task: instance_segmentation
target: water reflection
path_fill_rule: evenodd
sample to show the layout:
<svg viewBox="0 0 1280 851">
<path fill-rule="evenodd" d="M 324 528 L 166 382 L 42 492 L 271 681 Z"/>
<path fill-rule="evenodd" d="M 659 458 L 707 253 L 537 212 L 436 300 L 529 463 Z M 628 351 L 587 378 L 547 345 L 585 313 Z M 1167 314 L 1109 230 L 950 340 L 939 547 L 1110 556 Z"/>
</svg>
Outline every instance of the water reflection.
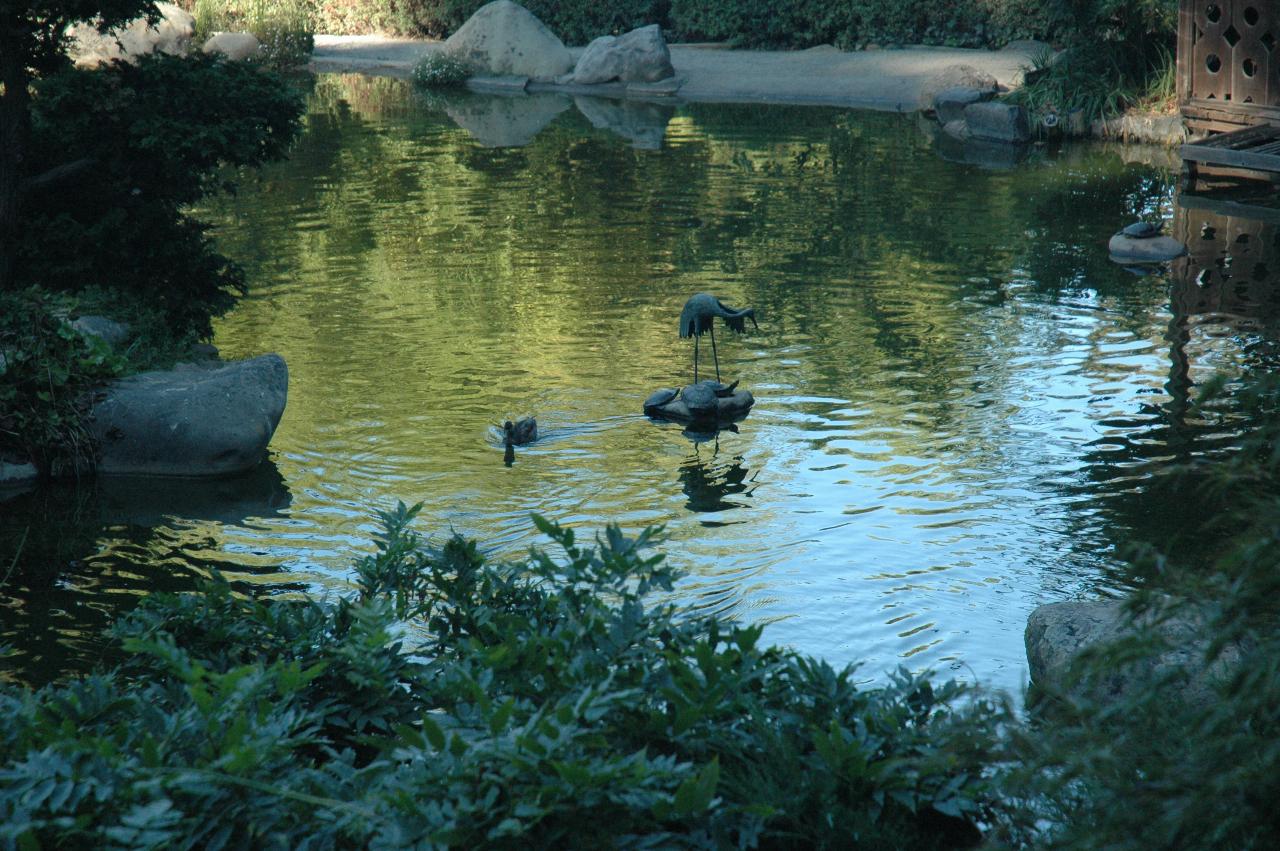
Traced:
<svg viewBox="0 0 1280 851">
<path fill-rule="evenodd" d="M 631 142 L 634 148 L 645 150 L 660 150 L 665 135 L 667 126 L 676 111 L 673 106 L 642 101 L 609 99 L 595 97 L 579 96 L 574 98 L 574 104 L 594 127 L 607 130 Z"/>
<path fill-rule="evenodd" d="M 725 460 L 718 459 L 719 447 L 717 440 L 708 460 L 702 457 L 701 447 L 695 444 L 694 453 L 680 465 L 679 478 L 682 490 L 687 497 L 686 508 L 691 511 L 701 513 L 716 513 L 738 508 L 748 507 L 750 498 L 756 485 L 755 476 L 748 477 L 750 472 L 741 455 Z M 705 519 L 701 522 L 706 526 L 724 525 L 724 522 Z M 741 495 L 740 499 L 735 501 L 729 497 Z"/>
<path fill-rule="evenodd" d="M 460 93 L 438 101 L 443 109 L 456 124 L 465 130 L 482 146 L 494 148 L 522 147 L 527 145 L 562 112 L 569 108 L 571 103 L 567 97 L 553 94 L 529 94 L 521 93 L 509 95 Z"/>
</svg>

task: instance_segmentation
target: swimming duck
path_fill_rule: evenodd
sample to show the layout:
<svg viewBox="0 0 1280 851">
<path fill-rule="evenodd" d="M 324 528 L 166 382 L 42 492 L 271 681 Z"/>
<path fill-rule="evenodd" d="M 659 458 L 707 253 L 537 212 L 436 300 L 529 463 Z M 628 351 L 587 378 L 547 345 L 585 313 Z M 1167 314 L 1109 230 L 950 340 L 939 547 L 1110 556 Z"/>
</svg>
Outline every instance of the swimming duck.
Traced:
<svg viewBox="0 0 1280 851">
<path fill-rule="evenodd" d="M 517 445 L 523 445 L 534 442 L 537 438 L 537 423 L 534 417 L 526 417 L 518 420 L 513 424 L 509 419 L 503 423 L 504 441 L 508 446 Z"/>
</svg>

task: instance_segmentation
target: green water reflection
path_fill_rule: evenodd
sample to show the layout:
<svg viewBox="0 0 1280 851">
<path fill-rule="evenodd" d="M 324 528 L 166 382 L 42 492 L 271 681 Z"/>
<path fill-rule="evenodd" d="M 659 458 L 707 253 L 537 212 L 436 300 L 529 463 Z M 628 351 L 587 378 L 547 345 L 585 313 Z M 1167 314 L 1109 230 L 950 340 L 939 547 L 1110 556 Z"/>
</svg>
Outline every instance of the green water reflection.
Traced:
<svg viewBox="0 0 1280 851">
<path fill-rule="evenodd" d="M 530 511 L 582 526 L 667 524 L 670 557 L 692 574 L 680 591 L 685 602 L 771 622 L 771 637 L 838 662 L 863 660 L 868 678 L 895 664 L 951 670 L 1000 687 L 1018 688 L 1025 673 L 1021 629 L 1035 604 L 1098 592 L 1124 538 L 1164 539 L 1187 524 L 1177 497 L 1150 487 L 1166 460 L 1219 452 L 1235 428 L 1229 410 L 1213 423 L 1188 418 L 1189 387 L 1218 368 L 1239 373 L 1272 362 L 1274 306 L 1258 299 L 1209 311 L 1179 297 L 1197 294 L 1166 274 L 1133 275 L 1106 259 L 1106 237 L 1137 215 L 1175 217 L 1169 172 L 1096 147 L 1036 152 L 1006 171 L 947 161 L 914 117 L 814 109 L 631 105 L 547 97 L 532 100 L 424 99 L 392 80 L 324 76 L 315 83 L 304 136 L 292 158 L 207 209 L 224 250 L 247 266 L 254 293 L 216 328 L 225 357 L 280 351 L 291 366 L 290 404 L 273 443 L 272 484 L 245 485 L 246 505 L 227 514 L 175 500 L 156 519 L 88 511 L 75 555 L 37 547 L 52 579 L 8 586 L 3 640 L 19 648 L 16 677 L 39 680 L 85 652 L 81 630 L 148 589 L 178 586 L 215 564 L 249 587 L 339 589 L 352 549 L 367 546 L 371 511 L 397 498 L 426 502 L 424 529 L 473 533 L 498 555 L 517 555 L 535 540 Z M 759 311 L 760 332 L 720 341 L 721 366 L 760 400 L 739 431 L 702 444 L 637 415 L 645 395 L 688 378 L 691 350 L 675 333 L 683 299 L 701 289 Z M 544 437 L 507 468 L 491 427 L 510 415 L 537 414 Z M 49 530 L 38 503 L 84 501 L 82 490 L 44 490 L 5 504 L 9 525 Z M 25 636 L 44 617 L 41 649 Z"/>
</svg>

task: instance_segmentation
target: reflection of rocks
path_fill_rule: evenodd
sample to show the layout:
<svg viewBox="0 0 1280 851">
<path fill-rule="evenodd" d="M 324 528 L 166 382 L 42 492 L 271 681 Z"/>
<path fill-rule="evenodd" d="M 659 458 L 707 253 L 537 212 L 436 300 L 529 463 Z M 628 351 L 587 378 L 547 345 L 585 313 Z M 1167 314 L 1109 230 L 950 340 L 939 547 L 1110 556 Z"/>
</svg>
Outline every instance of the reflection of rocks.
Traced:
<svg viewBox="0 0 1280 851">
<path fill-rule="evenodd" d="M 963 120 L 971 137 L 981 140 L 1016 144 L 1027 143 L 1031 137 L 1026 109 L 1014 104 L 991 102 L 976 102 L 965 106 L 963 113 Z"/>
<path fill-rule="evenodd" d="M 631 141 L 636 148 L 647 150 L 660 150 L 669 121 L 674 114 L 674 107 L 640 101 L 618 100 L 590 97 L 576 97 L 573 102 L 594 127 L 608 130 Z"/>
<path fill-rule="evenodd" d="M 196 483 L 184 479 L 136 477 L 103 477 L 96 485 L 100 523 L 152 527 L 164 525 L 172 519 L 213 521 L 226 525 L 241 525 L 247 520 L 278 516 L 291 504 L 291 495 L 277 467 L 268 460 L 243 475 L 213 479 Z"/>
<path fill-rule="evenodd" d="M 972 138 L 965 131 L 964 122 L 954 122 L 945 128 L 938 128 L 935 137 L 935 147 L 939 156 L 948 161 L 976 166 L 988 170 L 1007 170 L 1015 167 L 1027 157 L 1030 149 L 1028 145 L 1017 145 Z"/>
<path fill-rule="evenodd" d="M 540 20 L 525 8 L 509 0 L 497 0 L 480 8 L 445 42 L 444 49 L 468 61 L 484 74 L 524 76 L 537 80 L 551 80 L 573 69 L 574 62 L 567 48 Z"/>
<path fill-rule="evenodd" d="M 686 387 L 679 392 L 667 389 L 655 391 L 644 403 L 644 413 L 651 417 L 689 424 L 714 427 L 730 424 L 746 416 L 755 401 L 750 391 L 740 389 L 729 391 L 724 395 L 718 395 L 713 381 L 703 381 Z"/>
<path fill-rule="evenodd" d="M 107 33 L 100 33 L 92 23 L 78 24 L 68 29 L 74 43 L 68 53 L 78 67 L 92 67 L 118 59 L 133 61 L 140 56 L 154 52 L 184 56 L 188 52 L 196 21 L 192 15 L 175 5 L 163 2 L 156 4 L 162 16 L 155 26 L 149 25 L 145 18 L 140 18 Z"/>
<path fill-rule="evenodd" d="M 656 23 L 633 30 L 619 37 L 605 35 L 592 41 L 586 48 L 574 68 L 572 82 L 576 84 L 599 84 L 617 80 L 626 83 L 637 82 L 652 83 L 675 75 L 668 48 Z"/>
<path fill-rule="evenodd" d="M 549 94 L 521 95 L 508 97 L 496 95 L 468 95 L 445 101 L 444 109 L 451 118 L 485 147 L 520 147 L 528 144 L 559 114 L 569 108 L 570 102 L 565 96 Z"/>
<path fill-rule="evenodd" d="M 1182 611 L 1162 624 L 1149 614 L 1133 622 L 1125 612 L 1122 601 L 1059 602 L 1040 606 L 1029 617 L 1024 637 L 1032 682 L 1041 687 L 1077 698 L 1099 701 L 1121 700 L 1165 677 L 1176 677 L 1182 684 L 1181 694 L 1191 703 L 1204 704 L 1214 699 L 1214 686 L 1229 676 L 1242 655 L 1240 646 L 1229 645 L 1212 664 L 1205 663 L 1209 645 L 1203 617 Z M 1147 627 L 1164 647 L 1127 664 L 1108 665 L 1104 676 L 1078 681 L 1071 667 L 1082 650 L 1137 636 Z"/>
<path fill-rule="evenodd" d="M 150 372 L 125 378 L 107 388 L 105 398 L 93 407 L 91 428 L 100 447 L 98 471 L 105 474 L 195 476 L 227 475 L 251 470 L 263 459 L 267 446 L 284 411 L 287 398 L 288 372 L 283 358 L 273 354 L 231 364 L 182 365 L 170 371 Z"/>
</svg>

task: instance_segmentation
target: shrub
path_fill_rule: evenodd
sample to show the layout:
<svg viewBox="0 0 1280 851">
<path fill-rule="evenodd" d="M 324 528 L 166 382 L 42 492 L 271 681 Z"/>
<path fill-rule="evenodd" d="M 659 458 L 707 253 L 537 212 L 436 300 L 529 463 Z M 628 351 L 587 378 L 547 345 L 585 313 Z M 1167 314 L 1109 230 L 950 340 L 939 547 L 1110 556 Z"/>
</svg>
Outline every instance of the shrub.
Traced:
<svg viewBox="0 0 1280 851">
<path fill-rule="evenodd" d="M 265 835 L 288 846 L 639 847 L 783 847 L 949 848 L 971 845 L 1004 809 L 989 772 L 1001 710 L 954 683 L 938 687 L 903 672 L 882 688 L 855 689 L 852 672 L 760 644 L 761 629 L 731 625 L 710 616 L 683 617 L 651 596 L 669 590 L 677 574 L 647 550 L 652 531 L 630 540 L 612 526 L 595 546 L 581 546 L 569 530 L 538 519 L 562 555 L 535 552 L 521 565 L 490 565 L 473 543 L 454 536 L 440 549 L 426 549 L 408 528 L 417 508 L 386 512 L 377 551 L 355 564 L 356 595 L 350 599 L 258 601 L 241 597 L 216 576 L 198 595 L 149 597 L 114 632 L 132 657 L 122 670 L 28 693 L 0 690 L 0 842 L 30 845 L 177 844 L 214 848 L 244 846 Z"/>
<path fill-rule="evenodd" d="M 0 294 L 0 456 L 6 451 L 34 461 L 41 468 L 56 473 L 73 472 L 92 467 L 94 448 L 85 423 L 91 390 L 120 373 L 124 363 L 99 338 L 83 336 L 62 318 L 74 307 L 68 299 L 56 299 L 36 289 Z"/>
<path fill-rule="evenodd" d="M 196 20 L 196 41 L 201 44 L 216 31 L 248 31 L 257 37 L 263 48 L 263 62 L 273 68 L 283 69 L 305 64 L 314 48 L 314 26 L 309 0 L 193 0 L 191 11 Z"/>
<path fill-rule="evenodd" d="M 412 73 L 412 80 L 417 86 L 428 88 L 458 86 L 464 83 L 473 73 L 471 66 L 464 60 L 452 54 L 441 51 L 426 54 L 415 66 Z"/>
<path fill-rule="evenodd" d="M 244 286 L 240 270 L 215 251 L 202 226 L 184 211 L 207 193 L 231 185 L 222 167 L 254 165 L 283 156 L 298 131 L 302 102 L 276 76 L 248 66 L 203 56 L 187 59 L 150 55 L 135 65 L 120 63 L 96 72 L 66 71 L 39 81 L 32 111 L 32 142 L 26 166 L 34 175 L 70 163 L 75 175 L 64 180 L 76 190 L 29 193 L 24 203 L 24 229 L 18 234 L 14 278 L 53 291 L 76 292 L 88 286 L 109 286 L 133 295 L 163 311 L 177 333 L 210 333 L 210 317 L 228 309 Z"/>
</svg>

